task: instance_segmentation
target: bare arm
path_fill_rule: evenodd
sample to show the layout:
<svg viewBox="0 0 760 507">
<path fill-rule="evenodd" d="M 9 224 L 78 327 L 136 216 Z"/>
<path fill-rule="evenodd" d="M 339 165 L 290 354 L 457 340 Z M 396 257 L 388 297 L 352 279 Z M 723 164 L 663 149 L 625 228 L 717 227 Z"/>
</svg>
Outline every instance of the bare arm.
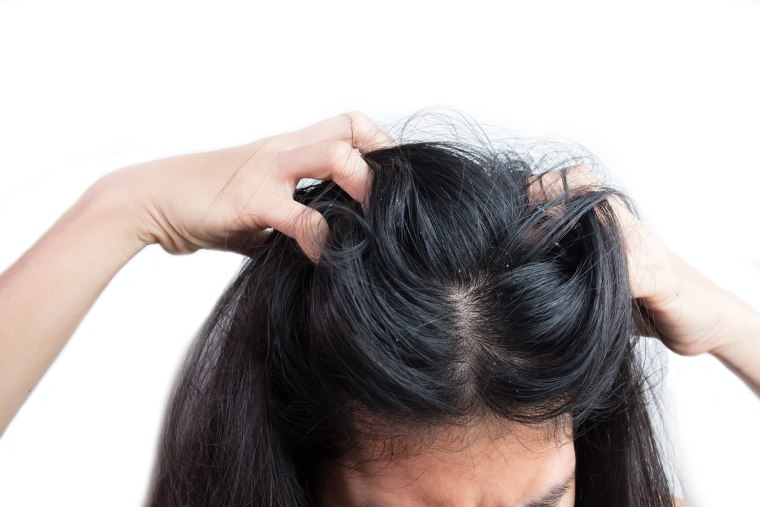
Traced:
<svg viewBox="0 0 760 507">
<path fill-rule="evenodd" d="M 30 249 L 0 276 L 0 392 L 0 435 L 2 435 L 16 413 L 54 360 L 102 291 L 118 271 L 145 246 L 133 230 L 127 203 L 120 201 L 118 192 L 103 192 L 97 182 L 75 202 L 46 232 Z"/>
<path fill-rule="evenodd" d="M 746 302 L 739 300 L 737 304 L 737 314 L 735 318 L 735 328 L 726 330 L 726 343 L 710 352 L 739 377 L 760 397 L 760 313 L 756 312 Z"/>
<path fill-rule="evenodd" d="M 292 199 L 300 178 L 334 180 L 357 201 L 365 203 L 370 168 L 359 154 L 374 148 L 392 146 L 396 142 L 362 112 L 354 111 L 323 120 L 298 130 L 266 138 L 244 145 L 207 152 L 177 156 L 129 166 L 113 172 L 95 182 L 59 220 L 8 270 L 0 275 L 0 436 L 108 283 L 125 264 L 147 245 L 155 243 L 171 254 L 188 254 L 202 248 L 245 253 L 267 237 L 270 227 L 295 239 L 312 262 L 317 262 L 328 223 L 320 213 Z"/>
<path fill-rule="evenodd" d="M 677 352 L 686 355 L 695 355 L 707 352 L 716 357 L 743 381 L 760 397 L 760 313 L 738 295 L 714 282 L 674 252 L 667 251 L 675 276 L 670 286 L 674 287 L 673 295 L 663 307 L 669 309 L 668 313 L 663 312 L 657 324 L 668 346 Z M 667 280 L 667 276 L 662 274 L 662 279 Z M 657 241 L 652 237 L 648 241 Z"/>
</svg>

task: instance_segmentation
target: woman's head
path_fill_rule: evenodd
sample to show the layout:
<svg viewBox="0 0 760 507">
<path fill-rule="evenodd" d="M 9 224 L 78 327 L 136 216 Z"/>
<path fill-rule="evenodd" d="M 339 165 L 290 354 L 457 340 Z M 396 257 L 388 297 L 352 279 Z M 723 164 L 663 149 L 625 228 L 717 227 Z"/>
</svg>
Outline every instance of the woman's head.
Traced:
<svg viewBox="0 0 760 507">
<path fill-rule="evenodd" d="M 582 168 L 551 174 L 554 184 L 547 188 L 528 159 L 508 150 L 465 142 L 408 142 L 363 154 L 371 170 L 371 186 L 365 210 L 334 182 L 320 182 L 298 189 L 293 198 L 321 212 L 331 228 L 317 265 L 311 263 L 293 240 L 276 232 L 249 259 L 228 288 L 202 330 L 178 380 L 164 431 L 151 499 L 152 505 L 312 505 L 335 501 L 339 505 L 521 505 L 567 486 L 563 502 L 534 505 L 668 505 L 669 492 L 644 400 L 645 377 L 635 349 L 636 327 L 642 316 L 631 298 L 621 229 L 608 199 L 619 199 L 633 209 L 625 195 L 602 183 L 570 185 L 562 176 L 587 175 Z M 396 494 L 391 489 L 410 483 Z"/>
</svg>

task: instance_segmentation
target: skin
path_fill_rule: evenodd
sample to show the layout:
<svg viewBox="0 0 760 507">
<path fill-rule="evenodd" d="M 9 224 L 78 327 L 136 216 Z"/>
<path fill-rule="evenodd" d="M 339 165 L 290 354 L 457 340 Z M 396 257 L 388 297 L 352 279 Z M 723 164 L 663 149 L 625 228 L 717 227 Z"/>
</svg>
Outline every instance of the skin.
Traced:
<svg viewBox="0 0 760 507">
<path fill-rule="evenodd" d="M 300 178 L 333 179 L 359 202 L 366 206 L 369 168 L 359 155 L 373 148 L 393 146 L 394 141 L 363 113 L 352 112 L 324 120 L 299 130 L 265 138 L 244 145 L 213 151 L 167 158 L 124 167 L 97 180 L 0 278 L 0 423 L 1 435 L 112 277 L 147 245 L 158 244 L 171 255 L 188 254 L 204 248 L 248 253 L 275 228 L 294 239 L 315 263 L 327 224 L 322 216 L 291 199 Z M 634 294 L 646 306 L 657 324 L 656 337 L 676 353 L 687 355 L 714 354 L 760 395 L 760 314 L 738 296 L 712 282 L 661 243 L 619 203 L 612 202 L 624 230 Z M 408 499 L 438 494 L 443 502 L 429 505 L 477 505 L 477 495 L 497 505 L 521 505 L 550 485 L 536 478 L 562 476 L 572 460 L 555 439 L 527 447 L 540 450 L 538 458 L 524 454 L 510 437 L 498 441 L 497 448 L 512 458 L 505 461 L 497 459 L 502 453 L 488 453 L 481 439 L 461 449 L 460 455 L 424 452 L 401 463 L 390 463 L 392 475 L 402 480 L 425 468 L 424 479 L 411 482 L 398 492 Z M 558 171 L 530 186 L 535 198 L 549 197 L 558 191 Z M 356 482 L 349 484 L 346 470 L 326 467 L 323 479 L 349 492 L 357 490 Z M 598 181 L 588 169 L 578 165 L 567 170 L 571 186 L 595 185 Z M 372 468 L 365 478 L 352 477 L 378 492 L 392 482 Z M 452 499 L 452 484 L 466 484 L 474 497 Z M 504 473 L 515 479 L 498 492 L 491 478 Z M 471 473 L 473 460 L 479 464 Z"/>
<path fill-rule="evenodd" d="M 464 430 L 444 430 L 439 432 L 432 444 L 416 451 L 380 460 L 373 458 L 371 450 L 363 452 L 368 456 L 358 464 L 323 463 L 317 473 L 318 501 L 322 507 L 380 507 L 392 505 L 402 507 L 437 506 L 475 507 L 479 506 L 568 507 L 573 505 L 575 493 L 575 455 L 570 424 L 559 435 L 551 435 L 544 429 L 518 425 L 505 426 L 497 422 L 471 427 Z"/>
</svg>

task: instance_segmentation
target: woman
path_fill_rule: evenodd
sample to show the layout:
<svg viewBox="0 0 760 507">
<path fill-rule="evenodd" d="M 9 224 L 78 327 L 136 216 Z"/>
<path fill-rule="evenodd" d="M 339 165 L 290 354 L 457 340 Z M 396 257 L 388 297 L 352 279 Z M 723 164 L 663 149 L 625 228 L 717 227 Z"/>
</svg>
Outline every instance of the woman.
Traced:
<svg viewBox="0 0 760 507">
<path fill-rule="evenodd" d="M 243 146 L 138 164 L 110 173 L 92 185 L 55 225 L 0 278 L 0 425 L 4 429 L 103 288 L 120 268 L 148 244 L 157 243 L 174 255 L 205 249 L 235 250 L 250 257 L 201 330 L 178 381 L 166 421 L 148 505 L 407 505 L 634 506 L 673 505 L 646 398 L 647 380 L 636 350 L 636 334 L 656 336 L 675 352 L 686 355 L 713 353 L 760 393 L 760 315 L 738 297 L 714 284 L 665 247 L 639 223 L 625 195 L 603 184 L 583 165 L 537 174 L 515 155 L 451 143 L 397 144 L 363 114 L 353 112 Z M 301 177 L 326 181 L 298 190 Z"/>
</svg>

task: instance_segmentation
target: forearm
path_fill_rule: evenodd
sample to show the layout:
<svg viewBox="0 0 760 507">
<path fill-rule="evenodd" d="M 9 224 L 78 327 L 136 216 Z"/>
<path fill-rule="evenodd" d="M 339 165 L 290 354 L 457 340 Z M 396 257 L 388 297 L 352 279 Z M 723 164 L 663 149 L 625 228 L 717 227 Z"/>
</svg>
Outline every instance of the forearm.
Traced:
<svg viewBox="0 0 760 507">
<path fill-rule="evenodd" d="M 77 200 L 17 262 L 0 275 L 0 436 L 4 432 L 14 416 L 111 279 L 144 245 L 132 228 L 127 203 L 120 200 L 118 192 L 106 192 L 96 183 Z"/>
<path fill-rule="evenodd" d="M 760 314 L 749 306 L 746 302 L 741 301 L 742 311 L 742 316 L 735 319 L 735 328 L 727 331 L 728 335 L 725 343 L 711 353 L 716 357 L 738 376 L 760 397 Z"/>
</svg>

